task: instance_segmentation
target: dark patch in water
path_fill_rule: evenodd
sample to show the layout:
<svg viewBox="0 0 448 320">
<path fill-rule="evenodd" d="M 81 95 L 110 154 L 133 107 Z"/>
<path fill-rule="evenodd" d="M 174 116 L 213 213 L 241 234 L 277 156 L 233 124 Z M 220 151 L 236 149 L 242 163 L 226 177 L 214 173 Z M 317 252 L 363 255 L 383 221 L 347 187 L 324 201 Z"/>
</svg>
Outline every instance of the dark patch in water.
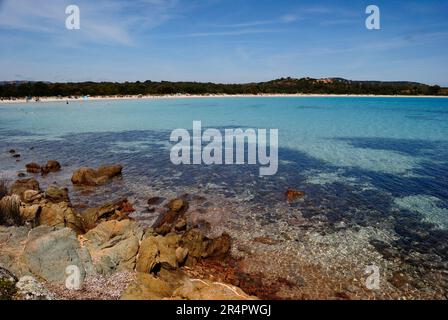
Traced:
<svg viewBox="0 0 448 320">
<path fill-rule="evenodd" d="M 343 177 L 356 178 L 359 183 L 368 183 L 375 188 L 363 190 L 359 185 L 340 182 L 318 185 L 306 183 L 307 173 L 311 170 L 332 173 L 337 172 L 340 168 L 311 157 L 302 152 L 284 148 L 279 148 L 279 170 L 276 176 L 258 177 L 259 165 L 217 166 L 189 165 L 174 166 L 169 160 L 169 150 L 163 143 L 169 141 L 170 131 L 145 131 L 109 132 L 70 134 L 53 141 L 43 140 L 13 144 L 16 149 L 28 149 L 33 146 L 37 162 L 43 162 L 49 159 L 57 159 L 65 166 L 85 166 L 96 167 L 103 164 L 123 163 L 125 179 L 136 179 L 140 183 L 153 184 L 155 181 L 166 188 L 200 186 L 204 193 L 217 193 L 229 198 L 233 198 L 251 193 L 244 205 L 251 206 L 266 223 L 275 223 L 285 218 L 284 214 L 272 212 L 272 204 L 284 200 L 284 191 L 291 187 L 305 191 L 306 195 L 305 199 L 290 205 L 301 210 L 304 217 L 311 219 L 318 217 L 327 225 L 327 232 L 336 231 L 333 226 L 342 221 L 349 226 L 374 226 L 378 228 L 392 228 L 400 235 L 400 239 L 394 244 L 404 253 L 408 254 L 413 251 L 441 256 L 444 261 L 448 260 L 448 232 L 444 230 L 437 230 L 430 224 L 423 222 L 423 215 L 404 210 L 400 210 L 395 207 L 393 198 L 419 194 L 432 195 L 444 201 L 443 205 L 447 205 L 448 191 L 446 176 L 448 171 L 447 158 L 446 143 L 408 140 L 351 138 L 343 139 L 360 148 L 391 150 L 411 155 L 422 155 L 427 159 L 415 173 L 423 177 L 407 177 L 353 168 L 344 168 Z M 0 141 L 0 148 L 6 150 L 11 147 L 8 138 L 21 136 L 20 132 L 1 132 L 5 134 Z M 121 187 L 119 182 L 114 186 L 110 186 L 108 191 L 112 193 Z M 130 143 L 121 152 L 119 143 Z M 137 146 L 131 144 L 139 142 Z"/>
</svg>

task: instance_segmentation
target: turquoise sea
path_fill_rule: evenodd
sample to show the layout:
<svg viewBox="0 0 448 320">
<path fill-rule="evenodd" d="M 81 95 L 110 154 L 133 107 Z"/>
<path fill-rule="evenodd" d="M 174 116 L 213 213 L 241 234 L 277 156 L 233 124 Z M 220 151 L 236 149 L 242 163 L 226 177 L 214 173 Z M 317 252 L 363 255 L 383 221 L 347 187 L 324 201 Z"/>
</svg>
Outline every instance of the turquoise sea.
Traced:
<svg viewBox="0 0 448 320">
<path fill-rule="evenodd" d="M 439 261 L 435 268 L 447 269 L 448 254 L 448 98 L 306 97 L 262 97 L 230 98 L 200 98 L 116 100 L 18 104 L 0 105 L 0 170 L 4 176 L 15 179 L 18 171 L 23 171 L 26 163 L 57 159 L 65 168 L 60 174 L 40 179 L 43 185 L 55 182 L 69 186 L 70 173 L 79 166 L 96 166 L 106 163 L 123 163 L 124 169 L 123 181 L 105 187 L 107 196 L 96 190 L 89 200 L 81 200 L 84 193 L 73 189 L 74 202 L 102 202 L 113 193 L 127 196 L 134 200 L 142 220 L 155 214 L 145 212 L 145 200 L 156 192 L 172 192 L 176 194 L 199 192 L 214 198 L 213 205 L 218 207 L 216 197 L 238 204 L 241 219 L 245 219 L 244 214 L 254 217 L 274 231 L 278 222 L 291 214 L 289 210 L 298 210 L 302 219 L 319 220 L 319 226 L 325 225 L 327 232 L 333 232 L 343 224 L 347 228 L 388 228 L 394 236 L 387 244 L 394 246 L 403 257 L 417 252 L 431 261 Z M 279 130 L 279 170 L 275 176 L 258 177 L 258 165 L 220 166 L 187 165 L 175 166 L 169 160 L 171 130 L 178 128 L 192 129 L 193 120 L 202 120 L 202 126 L 223 130 L 227 128 L 274 128 Z M 288 187 L 306 191 L 305 199 L 283 207 L 276 206 L 284 201 L 284 192 Z M 17 162 L 8 152 L 9 148 L 21 153 L 21 161 Z M 385 248 L 376 241 L 371 242 L 379 252 Z"/>
</svg>

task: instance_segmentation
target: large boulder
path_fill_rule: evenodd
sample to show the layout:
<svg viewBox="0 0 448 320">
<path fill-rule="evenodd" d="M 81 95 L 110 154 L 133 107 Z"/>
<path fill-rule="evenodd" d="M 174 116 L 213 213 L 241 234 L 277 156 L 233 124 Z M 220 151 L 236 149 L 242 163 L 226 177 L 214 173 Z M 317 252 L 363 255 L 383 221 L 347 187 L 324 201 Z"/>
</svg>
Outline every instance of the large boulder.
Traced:
<svg viewBox="0 0 448 320">
<path fill-rule="evenodd" d="M 179 251 L 184 249 L 178 250 L 179 247 L 180 236 L 174 233 L 171 233 L 165 236 L 147 236 L 142 242 L 140 248 L 136 266 L 136 270 L 140 272 L 145 272 L 149 273 L 157 271 L 161 268 L 171 270 L 178 269 L 179 263 L 183 263 L 184 257 L 179 262 L 178 256 L 183 256 L 184 250 L 180 255 Z M 175 253 L 177 249 L 179 254 Z"/>
<path fill-rule="evenodd" d="M 132 206 L 127 199 L 121 199 L 119 200 L 105 204 L 100 207 L 90 208 L 85 210 L 82 214 L 84 226 L 85 230 L 89 230 L 94 228 L 98 224 L 105 221 L 114 220 L 118 220 L 129 219 L 128 214 L 134 211 Z"/>
<path fill-rule="evenodd" d="M 46 226 L 40 226 L 31 230 L 24 248 L 21 259 L 23 263 L 27 268 L 29 272 L 38 278 L 49 282 L 64 283 L 66 279 L 66 268 L 73 265 L 78 267 L 80 272 L 81 280 L 85 277 L 86 273 L 90 273 L 92 269 L 92 261 L 89 253 L 85 248 L 81 248 L 75 232 L 68 228 L 60 229 L 56 229 Z"/>
<path fill-rule="evenodd" d="M 102 185 L 106 183 L 111 179 L 117 176 L 121 175 L 123 167 L 120 165 L 114 165 L 110 166 L 102 166 L 96 170 L 88 167 L 83 167 L 75 171 L 72 176 L 71 180 L 74 185 L 85 186 L 95 186 Z"/>
<path fill-rule="evenodd" d="M 6 227 L 0 226 L 0 266 L 4 267 L 19 277 L 21 275 L 22 275 L 25 269 L 21 263 L 20 259 L 23 252 L 24 246 L 30 230 L 29 228 L 24 226 L 18 227 Z"/>
<path fill-rule="evenodd" d="M 82 219 L 73 209 L 70 203 L 64 202 L 55 203 L 47 201 L 43 201 L 40 205 L 41 210 L 37 212 L 36 220 L 38 225 L 44 225 L 57 228 L 63 228 L 67 227 L 70 228 L 79 234 L 84 232 L 84 228 Z"/>
<path fill-rule="evenodd" d="M 115 220 L 103 222 L 93 229 L 86 233 L 83 237 L 85 241 L 85 245 L 88 249 L 94 261 L 96 271 L 101 274 L 109 274 L 117 271 L 134 270 L 140 242 L 143 232 L 136 222 L 129 220 L 119 221 Z"/>
<path fill-rule="evenodd" d="M 20 179 L 14 182 L 12 186 L 11 187 L 10 192 L 13 194 L 17 194 L 23 201 L 24 192 L 28 190 L 40 191 L 40 189 L 38 181 L 33 178 L 29 178 L 27 179 Z"/>
<path fill-rule="evenodd" d="M 52 227 L 61 228 L 67 227 L 72 229 L 79 234 L 84 232 L 84 227 L 82 218 L 76 213 L 71 204 L 68 195 L 68 190 L 65 188 L 60 188 L 56 185 L 52 185 L 43 193 L 33 190 L 28 190 L 23 193 L 23 201 L 20 207 L 20 214 L 24 222 L 30 222 L 33 226 L 40 225 L 44 225 Z"/>
</svg>

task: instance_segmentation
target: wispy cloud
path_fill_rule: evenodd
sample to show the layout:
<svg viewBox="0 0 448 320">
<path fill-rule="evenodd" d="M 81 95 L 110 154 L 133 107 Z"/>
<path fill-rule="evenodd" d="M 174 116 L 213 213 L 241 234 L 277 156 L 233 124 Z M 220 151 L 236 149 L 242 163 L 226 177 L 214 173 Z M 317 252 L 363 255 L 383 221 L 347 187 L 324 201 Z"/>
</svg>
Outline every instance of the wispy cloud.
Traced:
<svg viewBox="0 0 448 320">
<path fill-rule="evenodd" d="M 131 45 L 134 41 L 132 34 L 137 30 L 153 28 L 168 20 L 171 16 L 168 12 L 178 5 L 179 0 L 138 0 L 130 2 L 122 0 L 108 1 L 103 0 L 93 1 L 79 0 L 75 3 L 80 7 L 81 23 L 81 29 L 76 32 L 80 35 L 71 39 L 79 43 L 88 42 L 111 43 L 125 45 Z M 66 37 L 68 32 L 65 28 L 65 20 L 67 16 L 65 12 L 65 7 L 73 3 L 73 1 L 62 0 L 57 2 L 53 0 L 41 0 L 37 3 L 33 0 L 5 0 L 0 8 L 0 28 L 18 30 L 37 33 L 52 33 L 59 39 Z"/>
<path fill-rule="evenodd" d="M 221 31 L 203 32 L 191 33 L 184 36 L 189 37 L 200 37 L 219 36 L 235 36 L 240 35 L 257 34 L 266 33 L 283 32 L 287 30 L 273 29 L 240 29 L 242 30 L 226 31 Z"/>
<path fill-rule="evenodd" d="M 227 24 L 216 24 L 212 25 L 213 27 L 222 28 L 238 28 L 253 27 L 269 25 L 281 24 L 285 24 L 294 22 L 298 20 L 300 18 L 296 15 L 292 14 L 286 14 L 284 15 L 276 18 L 263 20 L 259 20 L 243 22 Z"/>
</svg>

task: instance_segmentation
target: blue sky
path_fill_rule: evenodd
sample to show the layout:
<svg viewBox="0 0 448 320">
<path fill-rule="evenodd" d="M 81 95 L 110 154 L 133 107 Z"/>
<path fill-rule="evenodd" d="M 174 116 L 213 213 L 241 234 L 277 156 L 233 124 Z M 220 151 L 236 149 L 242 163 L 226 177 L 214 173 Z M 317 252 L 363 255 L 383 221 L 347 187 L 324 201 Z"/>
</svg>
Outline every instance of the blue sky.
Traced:
<svg viewBox="0 0 448 320">
<path fill-rule="evenodd" d="M 341 77 L 360 80 L 407 80 L 448 86 L 448 0 L 335 1 L 269 0 L 68 0 L 0 0 L 0 80 L 94 81 L 181 80 L 224 82 L 240 82 L 263 81 L 281 77 Z M 65 26 L 65 7 L 71 4 L 79 5 L 81 15 L 81 30 L 67 30 Z M 365 25 L 365 9 L 371 3 L 381 8 L 381 30 L 366 30 Z"/>
</svg>

